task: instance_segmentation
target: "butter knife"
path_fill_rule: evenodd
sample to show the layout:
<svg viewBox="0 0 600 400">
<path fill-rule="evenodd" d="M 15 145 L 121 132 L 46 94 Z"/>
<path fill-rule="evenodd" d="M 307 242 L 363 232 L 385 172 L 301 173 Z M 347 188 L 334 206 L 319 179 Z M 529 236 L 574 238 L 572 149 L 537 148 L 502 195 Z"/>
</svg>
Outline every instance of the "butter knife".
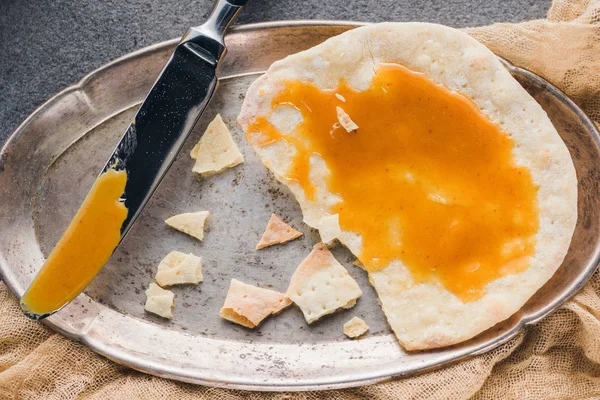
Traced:
<svg viewBox="0 0 600 400">
<path fill-rule="evenodd" d="M 28 317 L 38 320 L 49 316 L 73 300 L 87 285 L 100 270 L 131 227 L 162 179 L 216 90 L 218 84 L 216 69 L 225 54 L 224 34 L 248 0 L 218 0 L 205 23 L 197 27 L 190 28 L 184 35 L 106 164 L 76 215 L 21 299 L 21 308 Z M 112 202 L 110 196 L 116 196 Z"/>
</svg>

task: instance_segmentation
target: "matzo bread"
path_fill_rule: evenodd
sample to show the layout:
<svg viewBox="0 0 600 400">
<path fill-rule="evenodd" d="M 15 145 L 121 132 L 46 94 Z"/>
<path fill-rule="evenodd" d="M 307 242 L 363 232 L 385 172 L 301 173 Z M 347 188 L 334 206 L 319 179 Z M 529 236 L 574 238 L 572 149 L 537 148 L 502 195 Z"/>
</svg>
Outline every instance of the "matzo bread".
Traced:
<svg viewBox="0 0 600 400">
<path fill-rule="evenodd" d="M 286 293 L 301 309 L 308 324 L 316 321 L 325 315 L 330 314 L 341 308 L 349 308 L 355 305 L 357 299 L 361 296 L 362 292 L 354 279 L 349 275 L 347 270 L 338 262 L 323 243 L 318 243 L 309 254 L 300 264 L 293 275 Z"/>
<path fill-rule="evenodd" d="M 357 130 L 359 127 L 344 110 L 339 106 L 337 106 L 336 109 L 337 117 L 340 124 L 346 131 L 350 133 L 351 132 Z"/>
<path fill-rule="evenodd" d="M 302 233 L 294 229 L 284 222 L 274 214 L 272 214 L 268 222 L 264 232 L 256 248 L 258 250 L 272 245 L 284 243 L 300 237 Z"/>
<path fill-rule="evenodd" d="M 206 221 L 210 214 L 209 211 L 199 211 L 201 212 L 185 213 L 176 215 L 165 220 L 164 222 L 175 229 L 194 237 L 201 241 L 204 239 L 204 230 Z"/>
<path fill-rule="evenodd" d="M 172 251 L 159 263 L 155 279 L 158 284 L 162 287 L 183 284 L 197 284 L 203 281 L 202 268 L 202 259 L 192 254 L 187 254 L 177 251 Z"/>
<path fill-rule="evenodd" d="M 174 293 L 168 290 L 163 289 L 155 283 L 150 283 L 149 288 L 145 292 L 147 297 L 145 305 L 145 310 L 165 318 L 170 319 L 173 317 L 172 312 L 172 308 L 174 305 Z"/>
<path fill-rule="evenodd" d="M 196 161 L 192 171 L 200 174 L 205 177 L 215 174 L 221 171 L 235 166 L 244 162 L 243 156 L 233 140 L 230 132 L 219 113 L 209 125 L 198 143 L 195 145 L 190 154 Z"/>
<path fill-rule="evenodd" d="M 357 317 L 353 317 L 352 319 L 348 321 L 344 324 L 343 329 L 344 334 L 350 338 L 355 338 L 360 336 L 366 333 L 370 329 L 363 319 Z"/>
<path fill-rule="evenodd" d="M 339 215 L 337 214 L 323 216 L 318 222 L 316 229 L 318 229 L 322 242 L 329 245 L 337 238 L 341 236 L 341 229 L 339 225 Z"/>
<path fill-rule="evenodd" d="M 407 266 L 398 260 L 370 275 L 370 280 L 377 291 L 384 311 L 391 326 L 402 345 L 409 350 L 427 349 L 451 345 L 468 339 L 513 315 L 552 276 L 563 260 L 568 248 L 577 218 L 577 182 L 574 168 L 567 149 L 544 111 L 510 74 L 491 51 L 468 35 L 452 28 L 426 23 L 384 23 L 357 28 L 330 39 L 313 48 L 277 61 L 249 89 L 237 121 L 249 137 L 261 132 L 249 132 L 249 127 L 255 119 L 264 116 L 282 133 L 293 131 L 302 120 L 302 115 L 291 107 L 279 107 L 272 113 L 272 100 L 289 80 L 309 82 L 324 90 L 334 90 L 342 79 L 352 88 L 362 91 L 370 86 L 376 67 L 383 63 L 397 63 L 424 74 L 449 89 L 465 94 L 514 141 L 513 158 L 517 164 L 530 170 L 533 182 L 538 187 L 539 229 L 536 235 L 536 246 L 528 268 L 523 272 L 492 281 L 485 288 L 485 296 L 465 303 L 438 283 L 415 283 Z M 328 170 L 326 162 L 316 154 L 311 155 L 309 177 L 315 188 L 314 201 L 309 200 L 301 185 L 285 178 L 296 150 L 290 142 L 280 141 L 266 145 L 251 141 L 256 151 L 278 179 L 289 187 L 299 201 L 306 224 L 319 229 L 322 220 L 330 215 L 329 207 L 339 201 L 339 196 L 328 191 L 326 180 Z M 357 256 L 361 254 L 362 238 L 354 232 L 342 230 L 337 238 Z"/>
<path fill-rule="evenodd" d="M 291 304 L 291 300 L 284 294 L 272 290 L 261 288 L 243 283 L 237 279 L 232 279 L 224 304 L 220 311 L 220 317 L 249 328 L 253 328 L 260 324 L 269 315 L 278 313 Z"/>
</svg>

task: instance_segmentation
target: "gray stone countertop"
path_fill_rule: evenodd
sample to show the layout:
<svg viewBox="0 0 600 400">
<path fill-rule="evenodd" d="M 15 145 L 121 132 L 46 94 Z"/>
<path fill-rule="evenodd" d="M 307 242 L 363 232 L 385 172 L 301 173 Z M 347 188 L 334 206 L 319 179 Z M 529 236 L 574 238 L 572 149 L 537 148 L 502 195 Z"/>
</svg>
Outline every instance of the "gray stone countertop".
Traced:
<svg viewBox="0 0 600 400">
<path fill-rule="evenodd" d="M 151 44 L 180 36 L 189 26 L 198 25 L 207 16 L 212 4 L 211 0 L 182 1 L 176 0 L 1 0 L 0 5 L 0 146 L 21 122 L 38 106 L 57 92 L 80 79 L 86 74 L 113 59 Z M 345 20 L 378 22 L 383 21 L 419 21 L 440 23 L 456 27 L 476 26 L 499 22 L 513 22 L 543 18 L 550 4 L 550 0 L 509 0 L 501 1 L 479 0 L 304 0 L 250 0 L 237 22 L 239 24 L 266 21 L 304 19 Z"/>
</svg>

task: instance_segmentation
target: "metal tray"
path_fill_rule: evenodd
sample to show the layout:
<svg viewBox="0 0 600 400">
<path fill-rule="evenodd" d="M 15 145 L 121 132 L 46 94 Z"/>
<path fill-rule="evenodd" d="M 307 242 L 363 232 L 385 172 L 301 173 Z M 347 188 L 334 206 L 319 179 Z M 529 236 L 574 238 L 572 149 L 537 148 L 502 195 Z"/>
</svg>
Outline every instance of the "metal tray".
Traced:
<svg viewBox="0 0 600 400">
<path fill-rule="evenodd" d="M 461 345 L 434 351 L 407 353 L 396 343 L 363 271 L 351 265 L 352 257 L 343 247 L 333 251 L 365 291 L 356 307 L 335 314 L 309 327 L 295 307 L 267 320 L 259 329 L 249 330 L 222 320 L 218 315 L 231 278 L 285 291 L 291 274 L 317 240 L 317 234 L 302 224 L 300 209 L 288 190 L 273 178 L 245 142 L 235 120 L 248 85 L 275 60 L 307 48 L 357 25 L 343 22 L 289 22 L 240 26 L 227 35 L 229 53 L 220 71 L 221 82 L 218 93 L 135 226 L 104 269 L 73 303 L 45 321 L 49 326 L 117 362 L 154 375 L 206 385 L 255 390 L 305 390 L 357 386 L 424 371 L 487 351 L 515 336 L 523 326 L 537 322 L 575 294 L 595 271 L 599 256 L 600 140 L 592 122 L 561 92 L 536 75 L 505 63 L 508 69 L 547 111 L 574 157 L 579 181 L 579 219 L 569 254 L 555 276 L 513 317 Z M 0 272 L 15 295 L 21 296 L 48 253 L 61 234 L 146 93 L 176 44 L 176 39 L 146 48 L 105 65 L 43 104 L 15 132 L 0 152 Z M 175 287 L 176 306 L 171 323 L 143 312 L 144 290 L 153 279 L 156 266 L 166 253 L 175 249 L 203 256 L 205 281 L 197 287 Z M 189 151 L 215 113 L 221 113 L 246 159 L 245 164 L 205 180 L 194 177 Z M 275 212 L 306 234 L 299 240 L 257 252 L 253 249 L 271 213 Z M 208 209 L 213 213 L 203 244 L 166 227 L 162 220 L 179 212 Z M 360 340 L 348 340 L 342 333 L 342 324 L 356 314 L 364 318 L 371 327 L 370 333 Z"/>
</svg>

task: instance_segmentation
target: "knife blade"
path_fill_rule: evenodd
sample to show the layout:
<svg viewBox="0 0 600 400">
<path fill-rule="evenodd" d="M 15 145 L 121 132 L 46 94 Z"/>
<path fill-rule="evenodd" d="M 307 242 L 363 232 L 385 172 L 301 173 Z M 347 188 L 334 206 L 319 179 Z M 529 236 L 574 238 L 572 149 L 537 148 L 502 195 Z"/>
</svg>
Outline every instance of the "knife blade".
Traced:
<svg viewBox="0 0 600 400">
<path fill-rule="evenodd" d="M 198 27 L 190 28 L 182 38 L 101 172 L 81 207 L 21 300 L 21 308 L 26 315 L 33 319 L 42 319 L 57 311 L 78 295 L 100 270 L 125 236 L 165 175 L 192 129 L 206 107 L 218 85 L 216 70 L 225 53 L 224 34 L 248 0 L 218 0 L 205 23 Z M 109 232 L 117 227 L 118 232 Z"/>
</svg>

